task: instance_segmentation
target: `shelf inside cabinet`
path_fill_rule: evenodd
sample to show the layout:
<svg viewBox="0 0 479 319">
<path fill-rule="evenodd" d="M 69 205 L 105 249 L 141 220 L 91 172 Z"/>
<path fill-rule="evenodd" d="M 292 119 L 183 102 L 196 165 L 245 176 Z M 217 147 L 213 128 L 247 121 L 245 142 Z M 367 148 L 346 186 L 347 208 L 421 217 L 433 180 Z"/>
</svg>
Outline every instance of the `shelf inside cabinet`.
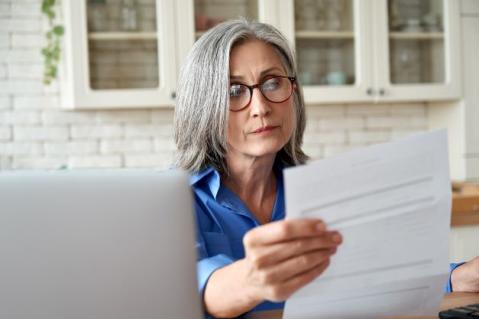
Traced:
<svg viewBox="0 0 479 319">
<path fill-rule="evenodd" d="M 88 39 L 93 40 L 156 40 L 158 36 L 156 32 L 93 32 L 88 34 Z"/>
<path fill-rule="evenodd" d="M 443 39 L 445 35 L 441 32 L 390 32 L 389 35 L 390 39 L 405 40 L 428 40 Z"/>
<path fill-rule="evenodd" d="M 298 39 L 353 39 L 355 34 L 351 31 L 314 31 L 304 30 L 300 30 L 295 32 L 297 40 Z"/>
</svg>

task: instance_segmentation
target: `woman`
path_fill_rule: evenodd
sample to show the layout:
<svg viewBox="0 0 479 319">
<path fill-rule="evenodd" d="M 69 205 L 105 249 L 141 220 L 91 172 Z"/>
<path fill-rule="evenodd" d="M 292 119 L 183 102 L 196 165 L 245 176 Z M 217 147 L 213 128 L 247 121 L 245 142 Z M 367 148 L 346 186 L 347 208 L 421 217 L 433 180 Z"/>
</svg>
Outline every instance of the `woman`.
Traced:
<svg viewBox="0 0 479 319">
<path fill-rule="evenodd" d="M 220 24 L 201 37 L 194 46 L 181 72 L 178 91 L 178 100 L 175 118 L 175 139 L 178 149 L 177 166 L 192 172 L 191 182 L 195 195 L 195 206 L 198 223 L 197 246 L 199 253 L 198 266 L 199 286 L 206 312 L 215 317 L 235 317 L 251 310 L 264 310 L 280 308 L 289 296 L 324 272 L 342 240 L 341 235 L 333 230 L 328 230 L 321 220 L 284 220 L 284 195 L 282 168 L 306 163 L 307 157 L 301 149 L 305 120 L 305 112 L 301 86 L 295 77 L 297 73 L 293 53 L 284 37 L 274 28 L 265 24 L 236 20 Z"/>
</svg>

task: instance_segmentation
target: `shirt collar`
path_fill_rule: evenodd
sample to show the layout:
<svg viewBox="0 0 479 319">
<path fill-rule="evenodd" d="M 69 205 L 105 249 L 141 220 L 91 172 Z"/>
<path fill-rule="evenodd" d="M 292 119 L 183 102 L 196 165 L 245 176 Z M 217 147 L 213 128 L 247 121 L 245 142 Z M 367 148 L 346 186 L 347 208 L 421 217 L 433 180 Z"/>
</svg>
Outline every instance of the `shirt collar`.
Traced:
<svg viewBox="0 0 479 319">
<path fill-rule="evenodd" d="M 193 186 L 202 184 L 206 186 L 210 191 L 213 197 L 226 207 L 235 210 L 243 211 L 244 214 L 249 216 L 248 210 L 235 194 L 225 187 L 221 187 L 221 180 L 219 172 L 212 167 L 208 167 L 190 176 L 190 185 Z M 285 165 L 279 161 L 275 161 L 273 168 L 275 174 L 277 178 L 277 184 L 276 201 L 274 206 L 272 220 L 280 219 L 284 217 L 284 200 L 283 177 L 282 171 Z"/>
<path fill-rule="evenodd" d="M 190 186 L 194 186 L 201 183 L 205 183 L 209 189 L 215 200 L 220 188 L 220 175 L 218 171 L 212 167 L 208 167 L 190 176 Z"/>
</svg>

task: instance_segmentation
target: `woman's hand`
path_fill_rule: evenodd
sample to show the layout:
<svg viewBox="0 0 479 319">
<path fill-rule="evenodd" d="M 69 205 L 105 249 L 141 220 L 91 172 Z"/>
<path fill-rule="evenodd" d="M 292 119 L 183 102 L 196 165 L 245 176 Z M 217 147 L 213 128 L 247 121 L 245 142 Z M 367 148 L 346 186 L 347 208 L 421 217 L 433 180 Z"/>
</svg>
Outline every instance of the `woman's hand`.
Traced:
<svg viewBox="0 0 479 319">
<path fill-rule="evenodd" d="M 479 292 L 479 256 L 464 264 L 453 270 L 451 277 L 452 289 L 456 292 Z"/>
<path fill-rule="evenodd" d="M 325 271 L 330 262 L 330 258 L 335 252 L 342 239 L 341 235 L 334 231 L 327 231 L 324 223 L 317 219 L 298 219 L 294 220 L 284 220 L 257 227 L 246 234 L 243 240 L 245 251 L 245 258 L 242 262 L 245 270 L 245 283 L 252 288 L 253 297 L 259 300 L 284 301 L 300 288 L 304 286 Z"/>
<path fill-rule="evenodd" d="M 212 274 L 207 283 L 204 294 L 204 303 L 206 311 L 213 316 L 224 318 L 236 317 L 250 310 L 265 300 L 274 301 L 284 301 L 296 291 L 311 281 L 325 271 L 329 264 L 331 255 L 335 253 L 338 245 L 342 242 L 341 234 L 335 232 L 327 231 L 323 221 L 316 219 L 299 219 L 274 222 L 257 227 L 247 233 L 243 240 L 245 251 L 245 258 L 219 269 Z"/>
</svg>

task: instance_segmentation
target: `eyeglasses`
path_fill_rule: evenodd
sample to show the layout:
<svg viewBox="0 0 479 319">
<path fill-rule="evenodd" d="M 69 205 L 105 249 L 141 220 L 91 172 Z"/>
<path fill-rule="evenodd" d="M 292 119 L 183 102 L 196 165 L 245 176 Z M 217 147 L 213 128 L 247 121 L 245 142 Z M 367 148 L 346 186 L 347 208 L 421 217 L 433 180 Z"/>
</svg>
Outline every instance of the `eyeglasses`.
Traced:
<svg viewBox="0 0 479 319">
<path fill-rule="evenodd" d="M 236 84 L 234 83 L 230 85 L 229 94 L 229 107 L 230 111 L 237 112 L 247 108 L 251 102 L 253 93 L 253 89 L 258 88 L 265 99 L 273 103 L 281 103 L 289 99 L 293 92 L 296 79 L 295 77 L 279 76 L 274 76 L 265 79 L 260 83 L 250 86 L 243 84 Z"/>
</svg>

